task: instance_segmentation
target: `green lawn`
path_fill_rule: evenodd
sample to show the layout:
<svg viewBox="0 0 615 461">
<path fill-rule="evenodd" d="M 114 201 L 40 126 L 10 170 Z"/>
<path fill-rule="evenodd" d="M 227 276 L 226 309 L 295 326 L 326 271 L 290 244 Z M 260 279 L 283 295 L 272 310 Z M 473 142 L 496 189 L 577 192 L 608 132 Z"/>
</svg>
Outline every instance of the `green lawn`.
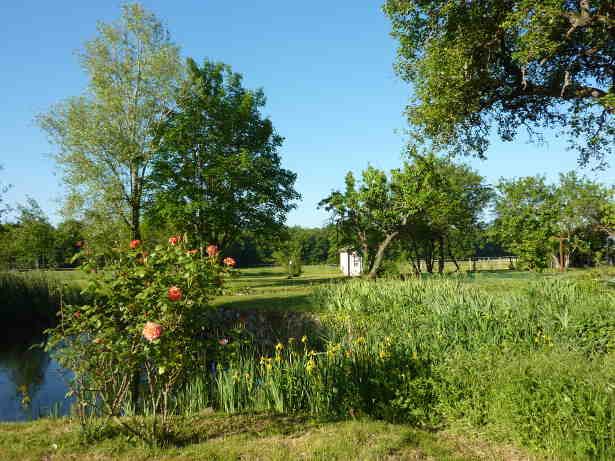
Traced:
<svg viewBox="0 0 615 461">
<path fill-rule="evenodd" d="M 241 269 L 239 277 L 227 281 L 226 287 L 232 294 L 218 297 L 212 302 L 216 306 L 222 306 L 226 308 L 243 309 L 304 311 L 315 311 L 315 306 L 311 303 L 310 295 L 315 286 L 330 283 L 342 282 L 346 279 L 336 267 L 320 265 L 318 266 L 304 266 L 302 276 L 289 279 L 281 267 L 268 267 Z"/>
</svg>

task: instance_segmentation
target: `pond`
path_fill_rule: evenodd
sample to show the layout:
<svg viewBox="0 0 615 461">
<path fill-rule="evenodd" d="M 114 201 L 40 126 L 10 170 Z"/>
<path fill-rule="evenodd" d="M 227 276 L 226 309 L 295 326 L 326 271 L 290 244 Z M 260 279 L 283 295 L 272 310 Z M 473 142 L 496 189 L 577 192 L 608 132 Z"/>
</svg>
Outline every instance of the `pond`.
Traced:
<svg viewBox="0 0 615 461">
<path fill-rule="evenodd" d="M 0 335 L 0 421 L 27 421 L 50 415 L 68 415 L 74 399 L 67 399 L 69 374 L 40 347 L 32 347 L 44 341 L 44 337 L 39 333 L 44 328 L 39 328 L 37 333 L 30 333 L 13 329 Z M 223 339 L 225 332 L 240 326 L 251 339 L 255 351 L 262 351 L 262 355 L 272 355 L 274 345 L 280 341 L 285 343 L 289 337 L 300 338 L 305 335 L 311 338 L 312 344 L 316 346 L 321 336 L 318 332 L 320 325 L 310 314 L 300 312 L 278 311 L 263 311 L 244 309 L 240 311 L 220 307 L 211 313 L 212 323 L 218 326 L 219 330 L 211 333 Z"/>
<path fill-rule="evenodd" d="M 42 342 L 44 338 L 37 336 L 29 336 L 25 338 L 21 335 L 17 337 L 6 338 L 0 345 L 0 421 L 26 421 L 36 419 L 42 416 L 68 414 L 73 401 L 66 398 L 68 390 L 67 382 L 68 376 L 66 371 L 44 351 L 39 347 L 31 347 Z"/>
</svg>

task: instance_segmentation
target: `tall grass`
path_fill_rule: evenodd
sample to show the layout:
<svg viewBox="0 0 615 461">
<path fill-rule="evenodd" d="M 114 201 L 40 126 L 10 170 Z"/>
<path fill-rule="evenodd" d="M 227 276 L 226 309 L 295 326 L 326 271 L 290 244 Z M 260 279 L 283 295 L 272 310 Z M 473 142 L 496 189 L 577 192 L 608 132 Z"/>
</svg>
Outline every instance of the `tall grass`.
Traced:
<svg viewBox="0 0 615 461">
<path fill-rule="evenodd" d="M 297 340 L 278 345 L 269 356 L 256 357 L 245 351 L 238 359 L 218 368 L 215 375 L 202 374 L 200 387 L 184 398 L 183 406 L 200 397 L 202 403 L 230 412 L 253 411 L 293 412 L 301 411 L 330 416 L 367 416 L 427 425 L 468 424 L 503 438 L 551 453 L 557 459 L 615 459 L 615 338 L 615 296 L 611 290 L 591 281 L 542 280 L 493 294 L 459 280 L 429 280 L 404 282 L 371 282 L 361 281 L 320 288 L 314 298 L 326 312 L 321 318 L 327 338 L 325 348 L 317 350 Z"/>
<path fill-rule="evenodd" d="M 25 328 L 32 327 L 37 328 L 52 325 L 55 320 L 57 311 L 61 302 L 68 304 L 77 304 L 83 302 L 80 287 L 75 281 L 62 276 L 42 271 L 31 271 L 29 272 L 0 272 L 0 311 L 6 327 L 14 327 Z"/>
</svg>

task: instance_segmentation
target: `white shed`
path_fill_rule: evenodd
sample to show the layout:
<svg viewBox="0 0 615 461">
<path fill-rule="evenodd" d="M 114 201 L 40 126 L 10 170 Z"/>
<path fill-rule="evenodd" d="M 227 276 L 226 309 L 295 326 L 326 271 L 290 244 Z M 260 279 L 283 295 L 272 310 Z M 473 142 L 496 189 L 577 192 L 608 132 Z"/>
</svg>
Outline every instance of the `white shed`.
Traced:
<svg viewBox="0 0 615 461">
<path fill-rule="evenodd" d="M 344 250 L 340 252 L 340 268 L 343 273 L 348 276 L 360 276 L 363 270 L 362 257 L 355 252 Z"/>
</svg>

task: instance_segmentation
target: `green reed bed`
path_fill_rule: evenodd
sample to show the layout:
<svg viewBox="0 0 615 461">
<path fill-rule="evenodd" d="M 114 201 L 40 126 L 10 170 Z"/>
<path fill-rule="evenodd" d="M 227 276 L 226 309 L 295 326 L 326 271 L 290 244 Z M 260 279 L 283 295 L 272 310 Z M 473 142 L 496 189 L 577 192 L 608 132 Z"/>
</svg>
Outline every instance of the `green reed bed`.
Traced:
<svg viewBox="0 0 615 461">
<path fill-rule="evenodd" d="M 469 425 L 500 439 L 518 442 L 559 459 L 615 459 L 615 342 L 615 295 L 598 283 L 551 280 L 538 281 L 495 294 L 463 281 L 446 279 L 402 282 L 356 282 L 320 288 L 315 294 L 315 302 L 327 311 L 321 317 L 325 348 L 312 348 L 309 338 L 293 338 L 276 346 L 269 355 L 256 357 L 247 349 L 240 351 L 233 360 L 217 366 L 216 373 L 201 373 L 201 384 L 180 399 L 184 408 L 197 409 L 196 400 L 231 413 L 246 411 L 299 412 L 338 417 L 369 416 L 394 421 L 433 426 Z"/>
<path fill-rule="evenodd" d="M 26 328 L 52 325 L 56 319 L 56 314 L 61 303 L 68 304 L 79 304 L 83 302 L 80 284 L 70 276 L 43 271 L 31 271 L 29 272 L 0 272 L 0 310 L 7 326 Z"/>
</svg>

